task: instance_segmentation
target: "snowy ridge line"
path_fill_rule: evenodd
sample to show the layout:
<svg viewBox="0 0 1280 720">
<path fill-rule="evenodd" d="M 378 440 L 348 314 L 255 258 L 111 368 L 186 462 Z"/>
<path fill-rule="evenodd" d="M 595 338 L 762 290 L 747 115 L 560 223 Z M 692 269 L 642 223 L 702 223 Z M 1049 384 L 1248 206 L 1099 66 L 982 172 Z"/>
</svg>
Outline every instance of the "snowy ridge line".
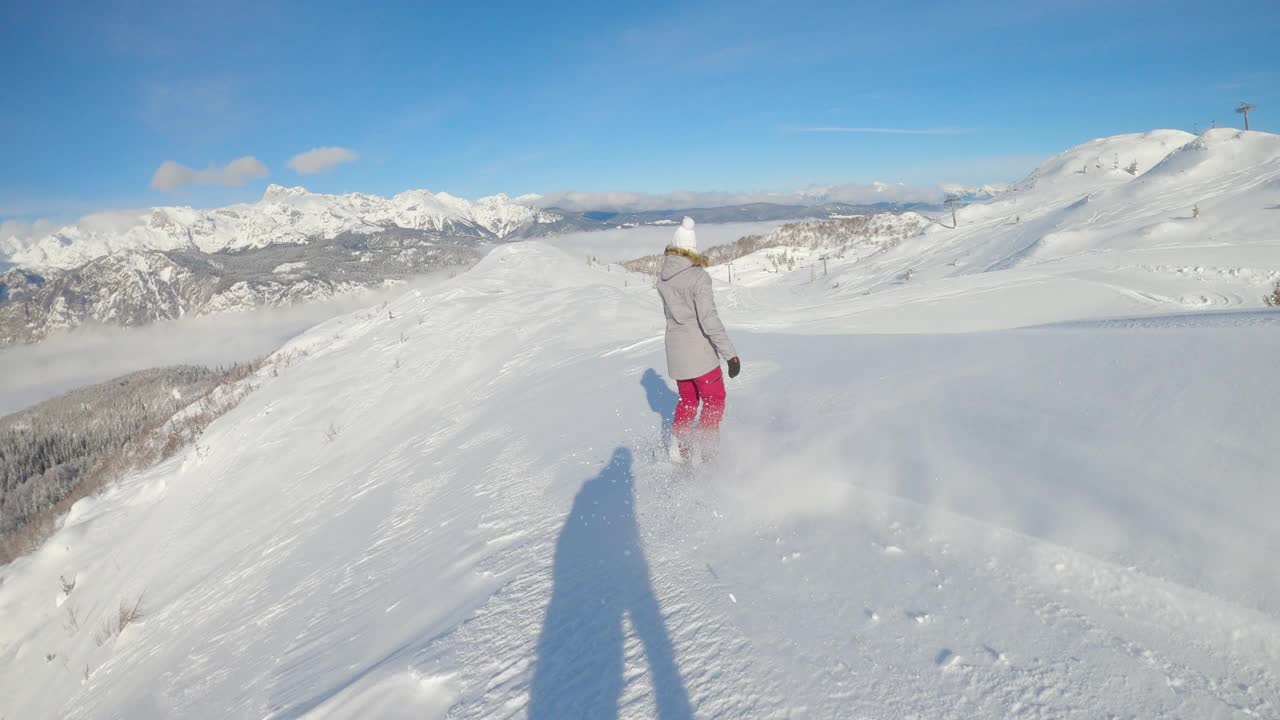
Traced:
<svg viewBox="0 0 1280 720">
<path fill-rule="evenodd" d="M 260 201 L 205 210 L 182 206 L 158 207 L 142 211 L 120 211 L 86 216 L 78 224 L 68 225 L 15 251 L 8 259 L 11 264 L 25 267 L 71 269 L 103 256 L 119 252 L 189 250 L 213 253 L 266 247 L 277 244 L 304 244 L 314 239 L 331 239 L 343 233 L 367 234 L 394 228 L 435 232 L 458 239 L 500 240 L 567 220 L 564 214 L 531 208 L 500 194 L 471 201 L 445 194 L 413 189 L 388 198 L 360 193 L 330 195 L 308 192 L 304 188 L 270 185 Z"/>
<path fill-rule="evenodd" d="M 344 234 L 364 235 L 398 229 L 434 233 L 452 242 L 505 241 L 582 231 L 661 226 L 677 222 L 683 213 L 692 213 L 708 224 L 848 216 L 918 207 L 918 203 L 883 202 L 865 206 L 833 202 L 815 205 L 794 205 L 763 203 L 657 211 L 611 213 L 579 212 L 535 205 L 531 196 L 512 198 L 501 194 L 470 200 L 425 190 L 409 190 L 388 198 L 362 193 L 337 195 L 312 193 L 302 188 L 270 185 L 259 201 L 209 209 L 175 206 L 93 213 L 42 237 L 0 237 L 0 256 L 10 265 L 43 270 L 69 270 L 112 253 L 181 250 L 220 253 L 280 245 L 297 245 L 332 239 Z"/>
</svg>

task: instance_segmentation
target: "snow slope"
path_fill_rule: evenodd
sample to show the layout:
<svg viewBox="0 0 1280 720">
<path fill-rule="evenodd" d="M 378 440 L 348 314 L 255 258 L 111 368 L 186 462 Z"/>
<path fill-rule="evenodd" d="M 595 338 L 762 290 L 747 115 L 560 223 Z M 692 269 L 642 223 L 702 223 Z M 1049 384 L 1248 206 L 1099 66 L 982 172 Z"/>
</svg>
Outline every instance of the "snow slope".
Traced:
<svg viewBox="0 0 1280 720">
<path fill-rule="evenodd" d="M 64 227 L 15 252 L 8 258 L 11 263 L 27 267 L 75 268 L 97 257 L 128 250 L 167 250 L 190 249 L 208 252 L 256 248 L 282 243 L 301 243 L 313 238 L 331 238 L 345 232 L 372 232 L 391 226 L 488 239 L 509 237 L 527 226 L 561 221 L 559 214 L 522 205 L 501 194 L 472 201 L 426 190 L 410 190 L 388 198 L 360 193 L 331 195 L 307 192 L 304 188 L 269 185 L 260 201 L 207 210 L 184 207 L 160 207 L 138 212 L 105 213 L 86 217 L 77 224 Z"/>
<path fill-rule="evenodd" d="M 772 259 L 781 249 L 734 262 L 735 285 L 752 289 L 727 300 L 763 316 L 760 327 L 815 329 L 821 317 L 837 318 L 834 331 L 919 332 L 998 328 L 1081 318 L 1121 317 L 1260 307 L 1280 273 L 1280 135 L 1216 128 L 1198 137 L 1178 131 L 1159 131 L 1094 140 L 1047 161 L 1012 190 L 990 201 L 960 208 L 954 230 L 949 215 L 912 238 L 869 256 L 856 251 L 830 260 L 824 277 L 817 252 L 791 251 L 798 259 L 792 272 L 776 273 Z M 1131 157 L 1140 163 L 1136 176 L 1114 167 L 1116 155 L 1122 169 Z M 717 268 L 718 278 L 727 281 L 728 268 Z"/>
<path fill-rule="evenodd" d="M 675 400 L 663 370 L 660 306 L 647 280 L 530 243 L 497 247 L 479 266 L 441 287 L 411 292 L 383 309 L 341 317 L 304 333 L 280 352 L 294 361 L 251 380 L 259 387 L 185 453 L 76 508 L 44 549 L 0 571 L 0 715 L 25 718 L 501 718 L 1280 717 L 1280 578 L 1272 571 L 1280 540 L 1271 460 L 1279 315 L 1257 312 L 1206 316 L 1201 328 L 1156 319 L 1117 328 L 1092 321 L 1117 309 L 1110 294 L 1074 316 L 1075 326 L 978 332 L 996 315 L 1009 328 L 1023 319 L 996 290 L 971 290 L 971 312 L 946 319 L 951 334 L 859 334 L 864 318 L 837 299 L 802 326 L 803 305 L 765 306 L 786 288 L 721 288 L 725 317 L 745 359 L 744 375 L 732 382 L 722 465 L 679 480 L 652 456 Z M 144 618 L 100 645 L 93 638 L 104 621 L 141 596 Z M 933 307 L 946 306 L 952 285 L 937 281 Z M 1053 307 L 1054 295 L 1021 296 L 1023 303 Z M 876 322 L 894 325 L 887 304 Z M 64 595 L 58 576 L 76 580 Z"/>
</svg>

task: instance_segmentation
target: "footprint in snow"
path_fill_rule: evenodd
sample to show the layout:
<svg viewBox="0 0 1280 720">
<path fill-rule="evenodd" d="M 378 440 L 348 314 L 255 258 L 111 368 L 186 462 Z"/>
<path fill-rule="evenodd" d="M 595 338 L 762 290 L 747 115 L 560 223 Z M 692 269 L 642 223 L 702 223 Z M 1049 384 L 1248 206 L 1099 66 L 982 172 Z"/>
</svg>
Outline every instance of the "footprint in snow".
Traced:
<svg viewBox="0 0 1280 720">
<path fill-rule="evenodd" d="M 922 611 L 906 611 L 906 616 L 914 621 L 918 624 L 923 624 L 929 621 L 930 617 L 929 613 Z"/>
<path fill-rule="evenodd" d="M 990 657 L 993 663 L 997 665 L 1008 664 L 1007 658 L 1003 653 L 998 651 L 990 645 L 984 644 L 981 647 Z"/>
</svg>

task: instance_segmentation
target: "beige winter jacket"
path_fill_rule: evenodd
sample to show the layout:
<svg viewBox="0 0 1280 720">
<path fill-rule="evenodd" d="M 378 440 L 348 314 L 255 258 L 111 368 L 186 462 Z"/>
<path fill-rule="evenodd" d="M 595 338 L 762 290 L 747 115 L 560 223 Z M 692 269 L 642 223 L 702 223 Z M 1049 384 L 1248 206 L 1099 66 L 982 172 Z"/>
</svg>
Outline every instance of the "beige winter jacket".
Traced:
<svg viewBox="0 0 1280 720">
<path fill-rule="evenodd" d="M 669 376 L 677 380 L 692 379 L 706 374 L 719 366 L 718 356 L 727 360 L 736 357 L 737 353 L 717 312 L 714 301 L 711 278 L 705 269 L 707 262 L 703 256 L 687 249 L 668 247 L 656 287 L 663 301 L 667 323 L 665 338 Z"/>
</svg>

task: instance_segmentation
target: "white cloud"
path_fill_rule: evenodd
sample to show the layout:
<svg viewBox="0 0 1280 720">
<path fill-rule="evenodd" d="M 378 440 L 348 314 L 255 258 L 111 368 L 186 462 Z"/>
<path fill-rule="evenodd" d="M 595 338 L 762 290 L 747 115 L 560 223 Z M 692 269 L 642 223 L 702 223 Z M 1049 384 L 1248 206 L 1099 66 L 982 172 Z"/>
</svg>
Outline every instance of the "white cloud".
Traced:
<svg viewBox="0 0 1280 720">
<path fill-rule="evenodd" d="M 974 129 L 964 128 L 926 128 L 920 129 L 900 128 L 819 126 L 817 127 L 808 127 L 790 128 L 790 132 L 809 133 L 839 133 L 872 134 L 930 135 L 956 135 L 972 133 Z"/>
<path fill-rule="evenodd" d="M 313 174 L 326 171 L 340 164 L 354 161 L 358 159 L 358 155 L 352 150 L 339 147 L 323 147 L 312 149 L 289 158 L 288 165 L 300 174 Z"/>
<path fill-rule="evenodd" d="M 232 161 L 225 166 L 211 166 L 204 170 L 197 170 L 173 161 L 164 161 L 154 173 L 151 183 L 152 188 L 164 191 L 172 191 L 188 185 L 211 185 L 240 186 L 249 180 L 266 177 L 269 173 L 267 166 L 252 156 L 245 156 Z"/>
<path fill-rule="evenodd" d="M 71 222 L 42 218 L 27 220 L 10 219 L 0 220 L 0 267 L 7 261 L 25 265 L 39 265 L 39 261 L 30 256 L 22 257 L 25 253 L 53 234 L 69 228 L 78 228 L 83 231 L 101 233 L 122 233 L 139 224 L 148 213 L 148 209 L 122 209 L 93 212 Z"/>
<path fill-rule="evenodd" d="M 797 194 L 816 202 L 839 202 L 852 204 L 899 203 L 923 202 L 928 203 L 941 202 L 946 195 L 939 186 L 931 185 L 924 186 L 901 183 L 890 183 L 874 182 L 869 184 L 846 184 L 802 190 Z"/>
<path fill-rule="evenodd" d="M 40 343 L 14 346 L 0 350 L 0 417 L 68 391 L 142 369 L 178 364 L 216 365 L 248 360 L 273 352 L 286 341 L 318 323 L 340 315 L 374 306 L 419 288 L 434 287 L 446 281 L 451 271 L 438 271 L 386 289 L 343 295 L 325 300 L 282 307 L 264 307 L 252 311 L 190 317 L 130 328 L 90 324 L 54 334 Z"/>
<path fill-rule="evenodd" d="M 848 184 L 785 191 L 721 192 L 678 191 L 669 193 L 649 193 L 614 191 L 597 192 L 559 191 L 538 195 L 527 195 L 517 198 L 518 202 L 539 207 L 556 207 L 571 211 L 607 210 L 612 211 L 646 211 L 712 207 L 762 202 L 781 204 L 811 205 L 833 202 L 856 204 L 871 204 L 883 202 L 939 202 L 945 194 L 936 186 L 923 186 L 882 183 Z"/>
<path fill-rule="evenodd" d="M 51 232 L 57 227 L 56 223 L 46 219 L 40 218 L 33 220 L 0 220 L 0 255 L 15 252 L 32 240 L 43 236 Z"/>
</svg>

